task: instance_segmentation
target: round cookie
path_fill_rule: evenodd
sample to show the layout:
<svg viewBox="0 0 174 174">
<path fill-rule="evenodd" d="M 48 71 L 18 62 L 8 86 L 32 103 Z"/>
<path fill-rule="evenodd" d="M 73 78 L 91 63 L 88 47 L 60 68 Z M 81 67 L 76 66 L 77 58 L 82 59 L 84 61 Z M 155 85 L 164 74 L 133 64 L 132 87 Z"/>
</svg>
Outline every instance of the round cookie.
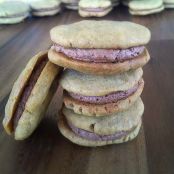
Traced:
<svg viewBox="0 0 174 174">
<path fill-rule="evenodd" d="M 107 74 L 115 74 L 119 73 L 140 67 L 144 66 L 148 62 L 150 58 L 149 54 L 147 50 L 143 45 L 148 44 L 150 37 L 150 33 L 148 29 L 140 25 L 128 22 L 104 21 L 85 20 L 77 23 L 55 27 L 50 31 L 51 38 L 54 43 L 48 53 L 49 59 L 52 62 L 63 67 L 76 70 L 81 72 L 100 75 Z"/>
<path fill-rule="evenodd" d="M 167 8 L 174 8 L 174 0 L 163 0 L 164 4 L 164 7 Z"/>
<path fill-rule="evenodd" d="M 61 4 L 60 0 L 37 0 L 30 2 L 30 5 L 32 9 L 32 14 L 35 16 L 51 16 L 57 14 L 59 12 L 60 12 L 61 9 L 60 4 Z"/>
<path fill-rule="evenodd" d="M 93 17 L 91 16 L 101 17 L 107 15 L 112 9 L 112 5 L 111 1 L 107 0 L 91 0 L 93 1 L 85 0 L 80 0 L 79 5 L 79 12 L 80 16 L 85 17 Z"/>
<path fill-rule="evenodd" d="M 141 117 L 143 113 L 144 109 L 144 105 L 139 97 L 136 102 L 127 110 L 126 111 L 108 116 L 100 117 L 90 117 L 90 118 L 83 115 L 80 115 L 76 114 L 72 111 L 66 108 L 63 109 L 63 113 L 60 118 L 58 122 L 58 125 L 59 129 L 64 136 L 74 143 L 79 145 L 86 146 L 102 146 L 110 144 L 115 144 L 124 142 L 129 141 L 135 138 L 137 135 L 141 126 Z"/>
<path fill-rule="evenodd" d="M 16 1 L 8 1 L 0 3 L 0 24 L 13 24 L 18 23 L 22 21 L 29 16 L 29 12 L 30 10 L 29 6 L 25 3 Z"/>
<path fill-rule="evenodd" d="M 67 69 L 62 73 L 60 81 L 62 88 L 69 92 L 80 94 L 87 96 L 101 96 L 106 95 L 113 92 L 127 90 L 134 86 L 142 78 L 143 72 L 142 68 L 137 68 L 139 69 L 129 71 L 115 75 L 100 75 L 102 76 L 87 74 L 81 73 L 73 70 Z"/>
<path fill-rule="evenodd" d="M 109 114 L 111 114 L 119 112 L 126 110 L 138 99 L 141 94 L 143 90 L 144 84 L 144 82 L 143 82 L 136 92 L 127 98 L 126 99 L 118 100 L 120 101 L 104 104 L 93 104 L 85 102 L 83 102 L 76 100 L 69 96 L 65 95 L 64 94 L 63 100 L 66 107 L 73 110 L 75 113 L 82 114 L 88 116 L 94 116 L 98 117 L 103 116 L 109 116 Z"/>
<path fill-rule="evenodd" d="M 14 84 L 5 108 L 5 116 L 3 120 L 3 125 L 6 131 L 10 135 L 14 135 L 15 140 L 22 140 L 26 138 L 31 135 L 34 130 L 35 130 L 39 123 L 42 119 L 46 110 L 57 87 L 58 78 L 57 77 L 62 68 L 59 67 L 48 61 L 47 52 L 40 52 L 31 59 L 26 66 Z"/>
<path fill-rule="evenodd" d="M 94 20 L 82 20 L 82 21 L 74 23 L 67 25 L 63 25 L 57 26 L 51 29 L 50 33 L 51 39 L 53 42 L 58 44 L 67 48 L 87 48 L 87 49 L 91 48 L 110 49 L 115 48 L 113 49 L 126 48 L 133 47 L 139 45 L 144 45 L 148 43 L 150 39 L 151 35 L 149 30 L 145 27 L 141 25 L 135 23 L 123 21 L 122 22 L 118 21 L 110 21 L 102 20 L 98 21 Z"/>
<path fill-rule="evenodd" d="M 125 136 L 119 139 L 106 141 L 95 141 L 89 140 L 82 138 L 81 137 L 76 135 L 69 127 L 65 121 L 63 117 L 63 115 L 61 115 L 58 122 L 58 127 L 63 136 L 64 136 L 72 142 L 81 146 L 93 147 L 109 145 L 114 144 L 118 144 L 133 140 L 138 134 L 140 130 L 141 126 L 142 123 L 140 122 L 134 130 L 135 131 L 133 131 Z"/>
<path fill-rule="evenodd" d="M 61 87 L 65 90 L 63 98 L 64 103 L 67 108 L 72 109 L 75 113 L 82 114 L 89 116 L 101 116 L 110 114 L 118 112 L 125 110 L 131 106 L 137 99 L 141 94 L 144 87 L 144 81 L 140 78 L 142 78 L 143 72 L 141 68 L 134 70 L 115 75 L 109 75 L 111 76 L 106 75 L 100 76 L 95 75 L 85 74 L 72 70 L 65 70 L 61 77 L 60 81 Z M 100 101 L 107 98 L 110 94 L 113 100 L 109 98 L 104 102 Z M 116 94 L 116 98 L 113 98 L 112 94 Z M 83 96 L 88 99 L 86 100 L 82 100 Z M 93 101 L 91 102 L 88 98 L 92 99 L 91 98 L 92 96 Z M 76 98 L 76 95 L 81 97 Z M 94 99 L 99 98 L 96 100 Z"/>
<path fill-rule="evenodd" d="M 161 0 L 144 0 L 136 1 L 138 0 L 134 0 L 130 2 L 129 5 L 129 12 L 133 15 L 147 15 L 156 13 L 160 12 L 164 10 L 163 1 Z"/>
<path fill-rule="evenodd" d="M 142 101 L 139 97 L 136 102 L 130 107 L 126 110 L 125 111 L 114 114 L 108 116 L 98 117 L 88 117 L 84 115 L 74 113 L 72 110 L 68 109 L 65 106 L 62 110 L 62 112 L 66 119 L 69 124 L 80 129 L 84 130 L 100 135 L 111 135 L 118 132 L 124 132 L 122 131 L 128 132 L 138 125 L 138 124 L 141 120 L 141 117 L 144 111 L 144 106 Z"/>
</svg>

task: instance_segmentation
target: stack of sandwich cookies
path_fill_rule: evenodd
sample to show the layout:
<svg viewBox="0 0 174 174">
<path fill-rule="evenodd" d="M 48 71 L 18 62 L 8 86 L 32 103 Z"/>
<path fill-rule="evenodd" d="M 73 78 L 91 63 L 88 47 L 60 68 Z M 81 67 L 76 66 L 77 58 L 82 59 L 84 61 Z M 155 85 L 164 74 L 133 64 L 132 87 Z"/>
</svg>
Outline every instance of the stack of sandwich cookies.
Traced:
<svg viewBox="0 0 174 174">
<path fill-rule="evenodd" d="M 127 22 L 103 21 L 97 21 L 86 20 L 68 25 L 63 25 L 53 28 L 50 32 L 53 43 L 53 47 L 49 50 L 48 55 L 50 61 L 58 65 L 85 73 L 103 75 L 114 74 L 123 72 L 127 71 L 131 69 L 135 69 L 143 66 L 149 61 L 150 57 L 148 52 L 144 45 L 148 43 L 150 39 L 150 34 L 149 30 L 145 27 L 135 23 Z"/>
<path fill-rule="evenodd" d="M 58 75 L 62 68 L 59 67 L 51 63 L 48 59 L 47 52 L 40 52 L 30 60 L 14 84 L 7 103 L 5 109 L 5 116 L 3 120 L 3 125 L 6 131 L 10 135 L 14 135 L 15 140 L 22 140 L 26 138 L 31 135 L 36 128 L 43 117 L 54 93 L 56 91 L 58 83 Z"/>
<path fill-rule="evenodd" d="M 64 106 L 60 115 L 58 125 L 60 130 L 62 134 L 73 142 L 80 145 L 87 146 L 100 146 L 109 144 L 120 143 L 125 142 L 131 140 L 136 137 L 138 133 L 141 126 L 141 117 L 144 110 L 144 106 L 140 98 L 144 86 L 144 82 L 142 78 L 143 73 L 141 68 L 131 71 L 115 75 L 105 75 L 101 76 L 85 74 L 72 70 L 65 70 L 61 78 L 60 83 L 64 90 L 64 94 L 63 98 Z"/>
<path fill-rule="evenodd" d="M 133 0 L 132 2 L 131 0 L 128 6 L 129 6 L 129 12 L 133 15 L 147 15 L 151 14 L 158 13 L 164 10 L 163 0 Z"/>
<path fill-rule="evenodd" d="M 144 45 L 150 41 L 150 31 L 146 28 L 140 25 L 128 22 L 98 21 L 83 21 L 77 23 L 56 27 L 51 30 L 51 38 L 54 43 L 48 54 L 49 60 L 56 64 L 67 68 L 63 73 L 60 80 L 60 84 L 64 90 L 63 101 L 64 105 L 60 114 L 58 125 L 60 132 L 71 141 L 77 144 L 85 146 L 101 146 L 109 144 L 114 144 L 129 141 L 136 137 L 141 127 L 141 118 L 144 110 L 144 106 L 141 100 L 140 96 L 143 90 L 144 86 L 142 66 L 146 64 L 150 58 L 147 50 Z"/>
<path fill-rule="evenodd" d="M 110 0 L 91 0 L 93 1 L 89 0 L 80 0 L 79 3 L 79 15 L 83 17 L 101 17 L 106 15 L 112 10 L 113 6 Z M 116 6 L 116 3 L 115 4 Z"/>
<path fill-rule="evenodd" d="M 51 16 L 57 14 L 59 11 L 60 13 L 61 8 L 60 4 L 61 4 L 60 0 L 34 0 L 36 1 L 32 1 L 30 4 L 32 11 L 32 15 L 37 16 Z"/>
</svg>

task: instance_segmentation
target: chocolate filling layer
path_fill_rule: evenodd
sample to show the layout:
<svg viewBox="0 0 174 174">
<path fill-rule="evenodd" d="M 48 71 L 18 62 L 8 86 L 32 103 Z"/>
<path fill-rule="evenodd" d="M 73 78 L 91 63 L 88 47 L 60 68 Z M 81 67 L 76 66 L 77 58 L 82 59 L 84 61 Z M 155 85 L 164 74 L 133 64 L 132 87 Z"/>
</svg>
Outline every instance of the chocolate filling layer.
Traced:
<svg viewBox="0 0 174 174">
<path fill-rule="evenodd" d="M 101 8 L 103 7 L 93 8 L 88 8 L 90 7 L 86 8 L 80 7 L 80 11 L 81 10 L 88 12 L 103 12 L 103 11 L 111 9 L 112 6 L 107 6 L 109 7 L 105 7 Z"/>
<path fill-rule="evenodd" d="M 24 112 L 26 103 L 39 77 L 46 64 L 48 61 L 47 57 L 44 57 L 44 58 L 38 61 L 35 66 L 30 77 L 27 82 L 22 92 L 16 107 L 16 109 L 13 116 L 13 130 L 15 130 L 17 126 L 19 120 L 23 113 Z"/>
<path fill-rule="evenodd" d="M 100 135 L 93 132 L 90 132 L 76 127 L 68 122 L 67 123 L 68 125 L 75 134 L 83 138 L 95 141 L 107 141 L 119 139 L 127 135 L 133 131 L 136 127 L 133 128 L 129 131 L 124 131 L 116 132 L 115 134 L 107 135 Z"/>
<path fill-rule="evenodd" d="M 88 49 L 70 48 L 66 48 L 57 44 L 53 44 L 52 49 L 56 51 L 57 52 L 62 53 L 68 57 L 72 58 L 73 59 L 88 62 L 103 63 L 107 63 L 124 62 L 125 60 L 129 60 L 135 58 L 141 54 L 142 54 L 145 49 L 145 47 L 143 46 L 139 46 L 126 49 Z"/>
<path fill-rule="evenodd" d="M 79 101 L 81 101 L 93 104 L 105 104 L 109 103 L 118 102 L 120 100 L 126 99 L 127 98 L 135 93 L 139 87 L 143 82 L 141 79 L 135 86 L 130 89 L 129 89 L 126 91 L 120 91 L 103 96 L 85 96 L 78 94 L 76 94 L 71 92 L 67 93 L 73 98 Z"/>
</svg>

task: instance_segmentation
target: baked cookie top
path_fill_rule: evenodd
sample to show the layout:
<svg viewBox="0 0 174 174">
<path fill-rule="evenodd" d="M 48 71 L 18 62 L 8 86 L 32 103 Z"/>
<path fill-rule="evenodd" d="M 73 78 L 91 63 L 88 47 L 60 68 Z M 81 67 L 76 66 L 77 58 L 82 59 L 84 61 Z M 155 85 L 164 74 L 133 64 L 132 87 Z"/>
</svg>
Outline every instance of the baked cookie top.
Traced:
<svg viewBox="0 0 174 174">
<path fill-rule="evenodd" d="M 61 86 L 67 91 L 86 96 L 101 96 L 106 95 L 110 93 L 120 91 L 124 91 L 129 89 L 133 87 L 141 78 L 143 74 L 143 72 L 142 68 L 138 68 L 138 69 L 125 72 L 115 75 L 99 75 L 101 76 L 81 73 L 73 70 L 68 69 L 64 71 L 61 77 L 60 82 Z"/>
<path fill-rule="evenodd" d="M 149 30 L 145 27 L 141 25 L 130 22 L 122 21 L 124 22 L 116 21 L 108 21 L 102 20 L 104 21 L 88 20 L 84 20 L 82 21 L 67 25 L 62 25 L 54 27 L 50 32 L 51 38 L 52 41 L 62 46 L 69 48 L 91 48 L 120 49 L 128 48 L 136 46 L 144 45 L 148 43 L 150 39 L 151 35 Z"/>
</svg>

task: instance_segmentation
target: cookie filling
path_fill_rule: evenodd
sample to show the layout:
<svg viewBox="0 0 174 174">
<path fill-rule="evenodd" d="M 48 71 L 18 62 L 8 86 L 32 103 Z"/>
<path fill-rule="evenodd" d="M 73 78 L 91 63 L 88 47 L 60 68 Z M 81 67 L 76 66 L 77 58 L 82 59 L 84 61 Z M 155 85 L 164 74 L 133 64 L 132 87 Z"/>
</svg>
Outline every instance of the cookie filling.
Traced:
<svg viewBox="0 0 174 174">
<path fill-rule="evenodd" d="M 127 98 L 135 93 L 139 87 L 144 85 L 144 84 L 143 80 L 140 80 L 139 82 L 130 89 L 129 89 L 126 91 L 120 91 L 108 94 L 109 95 L 101 96 L 83 96 L 83 95 L 70 92 L 67 94 L 69 95 L 73 98 L 79 101 L 85 102 L 93 104 L 104 104 L 111 103 L 115 102 L 114 103 Z"/>
<path fill-rule="evenodd" d="M 132 132 L 136 127 L 133 128 L 129 131 L 124 131 L 116 132 L 115 134 L 107 135 L 100 135 L 93 132 L 91 132 L 78 128 L 71 124 L 72 123 L 67 122 L 68 124 L 68 125 L 75 134 L 83 138 L 94 141 L 111 141 L 113 140 L 120 139 L 125 136 Z"/>
<path fill-rule="evenodd" d="M 135 58 L 144 52 L 145 48 L 144 46 L 140 46 L 124 49 L 88 49 L 70 48 L 66 48 L 57 44 L 53 44 L 52 49 L 56 51 L 57 52 L 62 53 L 68 57 L 73 58 L 71 59 L 78 60 L 87 62 L 102 63 L 109 63 L 122 62 Z"/>
<path fill-rule="evenodd" d="M 31 75 L 26 84 L 22 92 L 16 107 L 13 117 L 13 129 L 15 130 L 17 126 L 19 120 L 23 113 L 24 112 L 26 103 L 28 99 L 31 94 L 32 90 L 34 87 L 41 73 L 45 66 L 48 61 L 47 57 L 44 57 L 44 58 L 38 61 L 33 70 Z"/>
<path fill-rule="evenodd" d="M 112 6 L 107 6 L 109 7 L 103 7 L 89 8 L 91 7 L 86 8 L 80 7 L 80 11 L 81 10 L 88 12 L 102 12 L 106 10 L 108 10 L 112 8 Z"/>
</svg>

